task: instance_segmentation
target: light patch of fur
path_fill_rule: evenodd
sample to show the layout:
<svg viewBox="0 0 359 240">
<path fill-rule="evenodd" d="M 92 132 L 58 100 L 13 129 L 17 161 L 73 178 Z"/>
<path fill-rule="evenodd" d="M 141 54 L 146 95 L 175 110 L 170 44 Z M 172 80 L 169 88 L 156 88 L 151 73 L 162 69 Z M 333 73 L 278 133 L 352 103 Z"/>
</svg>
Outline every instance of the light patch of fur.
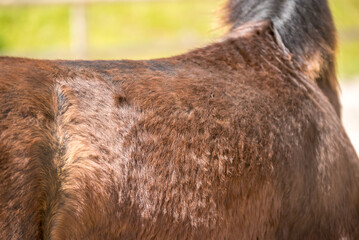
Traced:
<svg viewBox="0 0 359 240">
<path fill-rule="evenodd" d="M 128 149 L 124 149 L 123 144 L 124 139 L 138 117 L 138 113 L 127 106 L 121 107 L 116 107 L 116 91 L 96 76 L 79 76 L 74 78 L 59 79 L 56 87 L 58 92 L 64 96 L 64 112 L 57 117 L 60 144 L 64 147 L 65 151 L 60 164 L 61 191 L 63 205 L 55 211 L 54 225 L 52 229 L 52 239 L 60 239 L 64 237 L 60 234 L 63 228 L 71 228 L 71 221 L 85 222 L 86 215 L 91 214 L 88 210 L 86 201 L 92 201 L 86 195 L 85 182 L 91 182 L 91 194 L 102 198 L 93 204 L 107 204 L 111 202 L 108 190 L 116 189 L 127 176 L 126 170 L 130 160 Z M 123 201 L 123 195 L 119 190 L 118 194 L 119 204 Z M 100 209 L 109 209 L 106 205 Z M 119 171 L 114 175 L 114 169 Z M 70 220 L 76 216 L 77 220 Z M 70 211 L 73 215 L 69 216 Z"/>
<path fill-rule="evenodd" d="M 92 215 L 87 202 L 95 201 L 93 205 L 100 209 L 108 209 L 109 204 L 114 211 L 120 210 L 128 200 L 135 207 L 143 220 L 156 222 L 158 215 L 169 215 L 178 223 L 189 219 L 193 227 L 210 227 L 217 223 L 217 208 L 210 185 L 212 180 L 201 177 L 197 180 L 193 178 L 192 173 L 179 173 L 174 159 L 152 159 L 147 156 L 148 152 L 141 151 L 141 146 L 150 141 L 156 148 L 161 147 L 158 141 L 160 136 L 153 135 L 137 127 L 142 115 L 129 105 L 117 106 L 115 100 L 116 91 L 102 80 L 90 75 L 89 79 L 79 76 L 72 79 L 59 79 L 57 88 L 64 96 L 67 109 L 58 119 L 59 131 L 63 135 L 58 137 L 66 150 L 62 157 L 61 176 L 61 191 L 63 205 L 56 210 L 52 232 L 53 239 L 61 239 L 60 229 L 71 228 L 71 221 L 86 223 L 86 218 L 100 218 Z M 205 176 L 204 171 L 210 171 L 208 156 L 197 157 L 189 154 L 185 164 L 198 163 L 201 174 Z M 218 171 L 220 176 L 225 176 L 224 166 L 229 160 L 227 156 L 220 156 L 218 162 Z M 149 161 L 163 161 L 168 163 L 167 167 L 156 169 Z M 112 203 L 109 190 L 117 189 L 118 202 Z M 104 211 L 101 215 L 101 219 L 93 220 L 97 223 L 105 222 L 106 215 L 115 213 Z M 187 188 L 196 180 L 196 191 Z M 86 186 L 87 181 L 91 184 L 91 193 L 87 193 Z M 172 177 L 169 179 L 164 179 L 167 175 Z M 139 159 L 133 159 L 136 154 Z M 105 98 L 98 98 L 99 94 Z M 88 226 L 79 226 L 85 228 Z"/>
<path fill-rule="evenodd" d="M 228 39 L 247 38 L 251 37 L 258 32 L 263 30 L 264 27 L 271 23 L 268 21 L 258 21 L 254 22 L 249 22 L 242 25 L 236 28 L 230 32 L 221 40 L 222 42 L 228 40 Z"/>
<path fill-rule="evenodd" d="M 304 69 L 303 73 L 313 81 L 318 78 L 321 70 L 323 66 L 323 59 L 321 56 L 320 52 L 318 51 L 317 53 L 311 56 L 307 59 L 304 59 L 304 63 L 306 64 L 303 64 L 305 69 Z"/>
</svg>

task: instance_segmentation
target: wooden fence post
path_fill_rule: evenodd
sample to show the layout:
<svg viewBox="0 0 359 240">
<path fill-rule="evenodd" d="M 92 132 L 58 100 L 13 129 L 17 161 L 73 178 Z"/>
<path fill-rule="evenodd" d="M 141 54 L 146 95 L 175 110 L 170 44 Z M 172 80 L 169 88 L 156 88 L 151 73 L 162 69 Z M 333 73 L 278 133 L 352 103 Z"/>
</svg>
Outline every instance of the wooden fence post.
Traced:
<svg viewBox="0 0 359 240">
<path fill-rule="evenodd" d="M 87 18 L 86 9 L 87 5 L 84 1 L 80 1 L 77 3 L 73 3 L 70 8 L 70 29 L 71 47 L 72 55 L 77 58 L 82 58 L 82 59 L 86 58 L 87 54 Z"/>
</svg>

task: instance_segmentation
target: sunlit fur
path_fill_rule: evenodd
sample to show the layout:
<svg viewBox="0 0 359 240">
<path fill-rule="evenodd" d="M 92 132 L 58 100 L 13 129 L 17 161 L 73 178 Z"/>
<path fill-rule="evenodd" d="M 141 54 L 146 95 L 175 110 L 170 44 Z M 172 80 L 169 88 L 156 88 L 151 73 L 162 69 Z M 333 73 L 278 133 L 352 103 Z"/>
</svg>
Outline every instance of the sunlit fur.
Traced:
<svg viewBox="0 0 359 240">
<path fill-rule="evenodd" d="M 327 0 L 229 0 L 225 7 L 225 13 L 224 21 L 234 29 L 249 22 L 256 22 L 270 19 L 273 22 L 275 30 L 279 33 L 284 44 L 290 51 L 293 55 L 293 61 L 300 67 L 302 72 L 307 74 L 311 79 L 315 80 L 334 107 L 338 115 L 340 115 L 340 103 L 338 95 L 338 85 L 336 75 L 335 52 L 336 54 L 336 31 L 328 5 Z"/>
</svg>

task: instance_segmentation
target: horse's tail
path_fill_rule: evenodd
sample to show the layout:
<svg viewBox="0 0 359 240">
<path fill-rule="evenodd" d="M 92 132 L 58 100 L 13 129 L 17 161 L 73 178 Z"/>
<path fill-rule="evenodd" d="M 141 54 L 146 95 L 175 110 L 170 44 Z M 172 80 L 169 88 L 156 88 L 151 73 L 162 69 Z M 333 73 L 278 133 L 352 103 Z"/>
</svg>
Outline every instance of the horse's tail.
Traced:
<svg viewBox="0 0 359 240">
<path fill-rule="evenodd" d="M 229 24 L 232 30 L 246 23 L 267 20 L 272 20 L 275 29 L 279 34 L 285 46 L 293 55 L 293 61 L 300 67 L 302 72 L 312 79 L 316 81 L 335 109 L 340 116 L 340 103 L 338 95 L 339 87 L 336 75 L 336 64 L 335 57 L 337 41 L 336 40 L 336 31 L 327 1 L 328 0 L 314 0 L 310 1 L 304 0 L 228 0 L 225 6 L 225 14 L 224 19 L 226 24 Z"/>
</svg>

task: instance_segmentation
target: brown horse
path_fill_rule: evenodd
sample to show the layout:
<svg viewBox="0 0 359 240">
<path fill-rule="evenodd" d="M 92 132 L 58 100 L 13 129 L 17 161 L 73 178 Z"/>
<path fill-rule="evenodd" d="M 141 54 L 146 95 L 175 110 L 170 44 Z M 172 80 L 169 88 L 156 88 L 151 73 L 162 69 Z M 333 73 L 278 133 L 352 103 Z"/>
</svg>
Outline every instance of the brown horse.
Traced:
<svg viewBox="0 0 359 240">
<path fill-rule="evenodd" d="M 341 124 L 335 72 L 335 32 L 326 0 L 230 0 L 227 6 L 227 22 L 233 24 L 231 32 L 220 42 L 171 58 L 146 61 L 52 61 L 2 57 L 0 61 L 0 239 L 295 239 L 359 239 L 359 160 Z"/>
</svg>

